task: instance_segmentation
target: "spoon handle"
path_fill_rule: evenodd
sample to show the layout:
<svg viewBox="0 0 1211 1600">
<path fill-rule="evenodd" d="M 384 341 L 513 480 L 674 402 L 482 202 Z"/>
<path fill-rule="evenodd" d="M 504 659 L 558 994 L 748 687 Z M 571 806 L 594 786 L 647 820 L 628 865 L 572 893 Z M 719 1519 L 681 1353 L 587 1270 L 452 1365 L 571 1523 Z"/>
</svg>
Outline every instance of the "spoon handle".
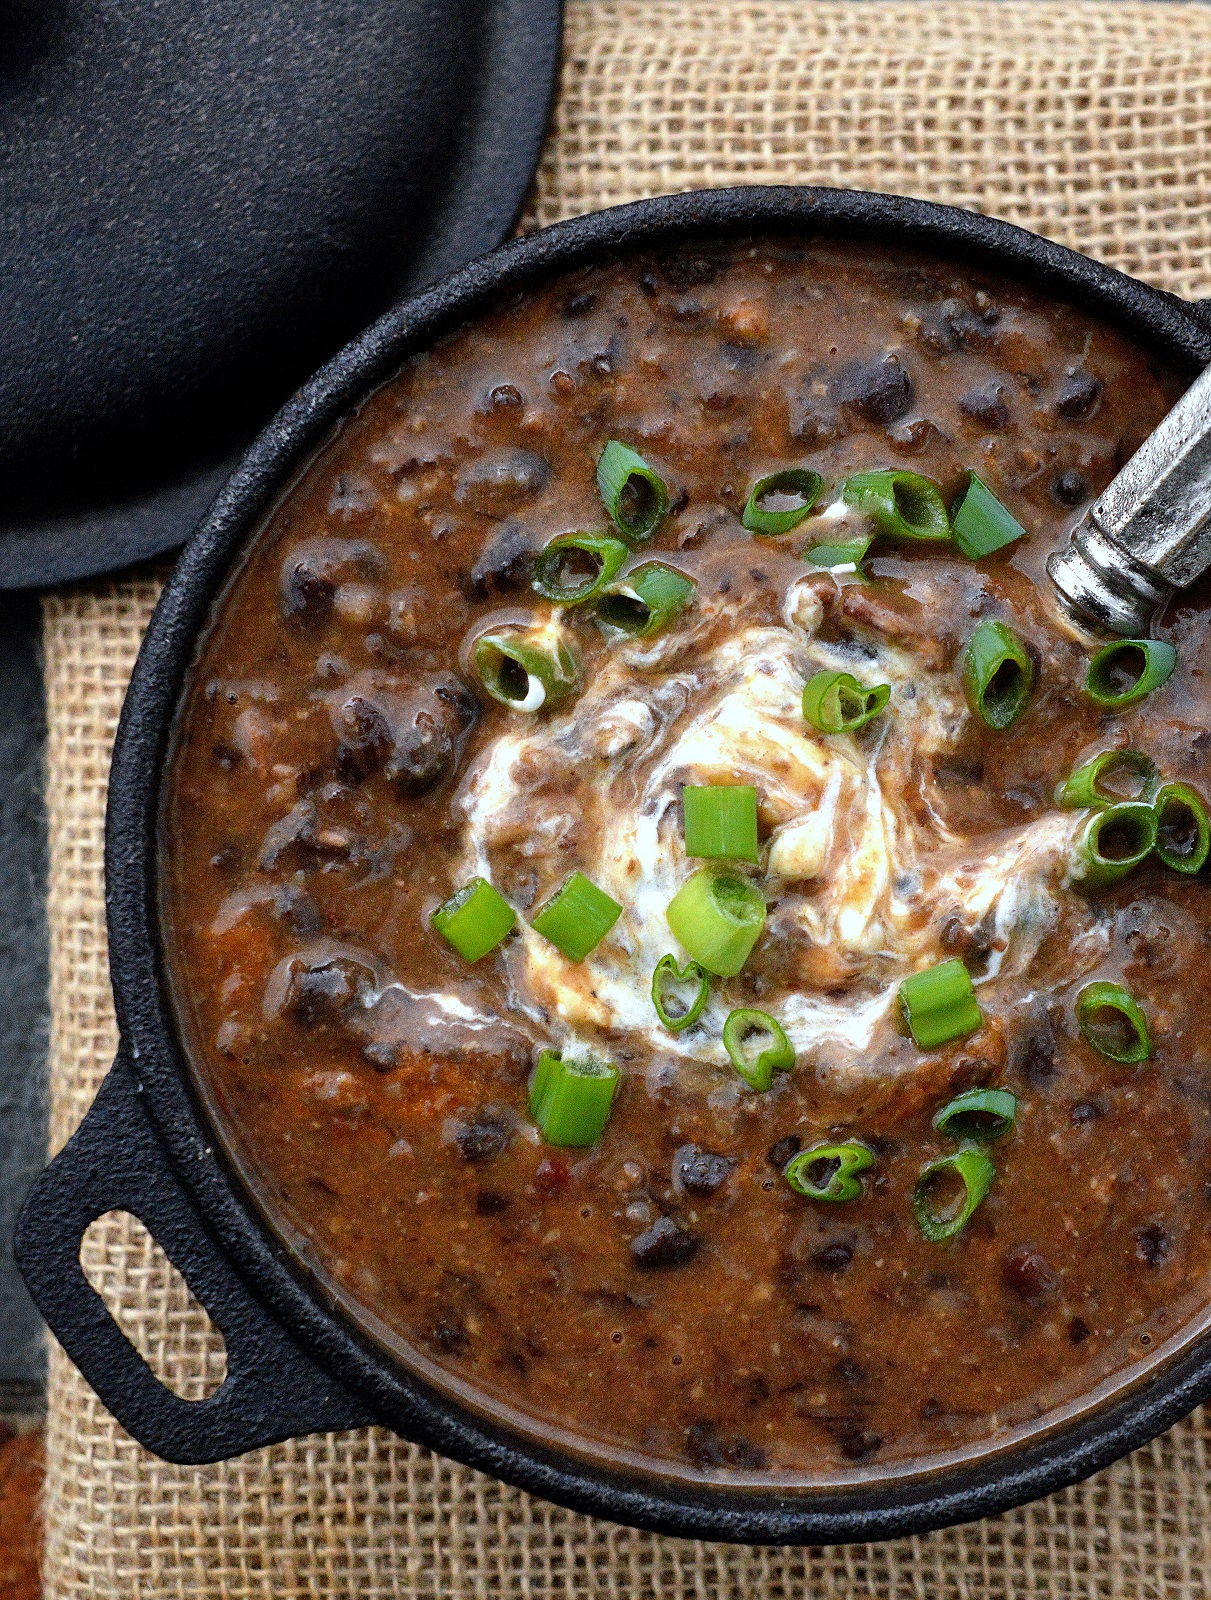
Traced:
<svg viewBox="0 0 1211 1600">
<path fill-rule="evenodd" d="M 1177 590 L 1191 585 L 1211 564 L 1211 366 L 1207 367 L 1107 487 L 1072 532 L 1066 546 L 1049 557 L 1046 568 L 1063 602 L 1082 622 L 1125 636 L 1146 637 L 1157 614 Z"/>
</svg>

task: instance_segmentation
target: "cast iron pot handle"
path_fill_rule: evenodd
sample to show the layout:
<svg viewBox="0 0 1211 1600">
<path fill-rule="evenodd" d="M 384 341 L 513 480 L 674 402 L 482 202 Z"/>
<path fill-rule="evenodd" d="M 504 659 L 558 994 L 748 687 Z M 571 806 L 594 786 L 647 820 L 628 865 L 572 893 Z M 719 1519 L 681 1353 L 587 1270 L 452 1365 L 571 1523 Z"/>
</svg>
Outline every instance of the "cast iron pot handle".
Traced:
<svg viewBox="0 0 1211 1600">
<path fill-rule="evenodd" d="M 374 1420 L 367 1408 L 321 1371 L 256 1300 L 222 1254 L 174 1172 L 142 1106 L 137 1080 L 123 1047 L 79 1130 L 36 1181 L 20 1214 L 16 1238 L 16 1259 L 30 1292 L 57 1339 L 112 1414 L 135 1439 L 162 1458 L 182 1465 L 212 1462 L 299 1435 L 360 1426 Z M 125 1210 L 140 1217 L 225 1336 L 228 1375 L 214 1394 L 197 1402 L 182 1399 L 161 1383 L 120 1329 L 80 1268 L 79 1247 L 89 1224 L 109 1210 Z"/>
</svg>

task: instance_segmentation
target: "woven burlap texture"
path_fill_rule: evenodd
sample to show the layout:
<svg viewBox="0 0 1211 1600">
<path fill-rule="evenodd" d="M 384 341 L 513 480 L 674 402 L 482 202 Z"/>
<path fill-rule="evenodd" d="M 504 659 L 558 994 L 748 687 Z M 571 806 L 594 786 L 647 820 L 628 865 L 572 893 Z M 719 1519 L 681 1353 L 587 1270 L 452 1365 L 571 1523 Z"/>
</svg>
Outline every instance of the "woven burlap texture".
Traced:
<svg viewBox="0 0 1211 1600">
<path fill-rule="evenodd" d="M 1211 295 L 1211 7 L 1112 0 L 806 4 L 783 0 L 570 0 L 563 85 L 529 217 L 534 224 L 651 193 L 732 182 L 815 182 L 922 194 L 1005 215 L 1185 295 Z M 881 1546 L 797 1553 L 690 1544 L 629 1532 L 557 1510 L 376 1431 L 296 1441 L 205 1470 L 168 1467 L 145 1454 L 112 1420 L 60 1352 L 52 1352 L 48 1438 L 46 1590 L 50 1597 L 435 1597 L 659 1596 L 663 1600 L 781 1600 L 792 1595 L 908 1597 L 1197 1597 L 1211 1595 L 1211 1504 L 1207 1475 L 1208 1429 L 1200 1415 L 1083 1487 L 969 1528 Z M 158 588 L 148 577 L 49 598 L 45 610 L 51 869 L 53 1144 L 60 1145 L 81 1118 L 113 1053 L 116 1037 L 106 962 L 101 863 L 105 780 L 121 696 Z M 92 1227 L 82 1257 L 131 1335 L 181 1393 L 202 1395 L 222 1376 L 222 1351 L 201 1313 L 138 1223 L 109 1217 Z"/>
</svg>

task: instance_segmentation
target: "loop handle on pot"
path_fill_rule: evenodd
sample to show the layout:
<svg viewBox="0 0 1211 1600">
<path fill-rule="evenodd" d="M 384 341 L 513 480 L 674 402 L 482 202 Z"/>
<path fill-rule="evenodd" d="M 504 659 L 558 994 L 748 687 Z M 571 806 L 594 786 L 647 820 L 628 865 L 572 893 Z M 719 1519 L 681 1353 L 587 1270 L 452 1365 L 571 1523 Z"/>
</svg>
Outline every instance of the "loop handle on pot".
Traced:
<svg viewBox="0 0 1211 1600">
<path fill-rule="evenodd" d="M 320 1369 L 256 1300 L 223 1255 L 176 1176 L 142 1106 L 137 1081 L 123 1047 L 79 1130 L 34 1184 L 19 1217 L 15 1243 L 17 1263 L 32 1296 L 56 1338 L 113 1415 L 138 1442 L 168 1461 L 183 1464 L 210 1463 L 298 1435 L 360 1426 L 374 1420 L 367 1408 Z M 227 1377 L 213 1394 L 199 1401 L 184 1400 L 163 1385 L 126 1337 L 84 1275 L 78 1254 L 89 1224 L 111 1209 L 135 1214 L 158 1241 L 222 1332 L 227 1348 Z"/>
</svg>

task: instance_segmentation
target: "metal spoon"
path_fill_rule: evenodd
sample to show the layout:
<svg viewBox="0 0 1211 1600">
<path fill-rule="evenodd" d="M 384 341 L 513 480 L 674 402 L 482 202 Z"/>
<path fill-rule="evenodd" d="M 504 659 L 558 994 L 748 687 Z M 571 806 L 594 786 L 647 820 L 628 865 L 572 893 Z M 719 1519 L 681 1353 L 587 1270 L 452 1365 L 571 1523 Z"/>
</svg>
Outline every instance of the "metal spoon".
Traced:
<svg viewBox="0 0 1211 1600">
<path fill-rule="evenodd" d="M 1065 606 L 1082 624 L 1130 637 L 1147 637 L 1153 621 L 1176 591 L 1191 585 L 1211 564 L 1211 369 L 1206 368 L 1108 486 L 1072 532 L 1066 546 L 1049 557 L 1046 568 Z"/>
</svg>

